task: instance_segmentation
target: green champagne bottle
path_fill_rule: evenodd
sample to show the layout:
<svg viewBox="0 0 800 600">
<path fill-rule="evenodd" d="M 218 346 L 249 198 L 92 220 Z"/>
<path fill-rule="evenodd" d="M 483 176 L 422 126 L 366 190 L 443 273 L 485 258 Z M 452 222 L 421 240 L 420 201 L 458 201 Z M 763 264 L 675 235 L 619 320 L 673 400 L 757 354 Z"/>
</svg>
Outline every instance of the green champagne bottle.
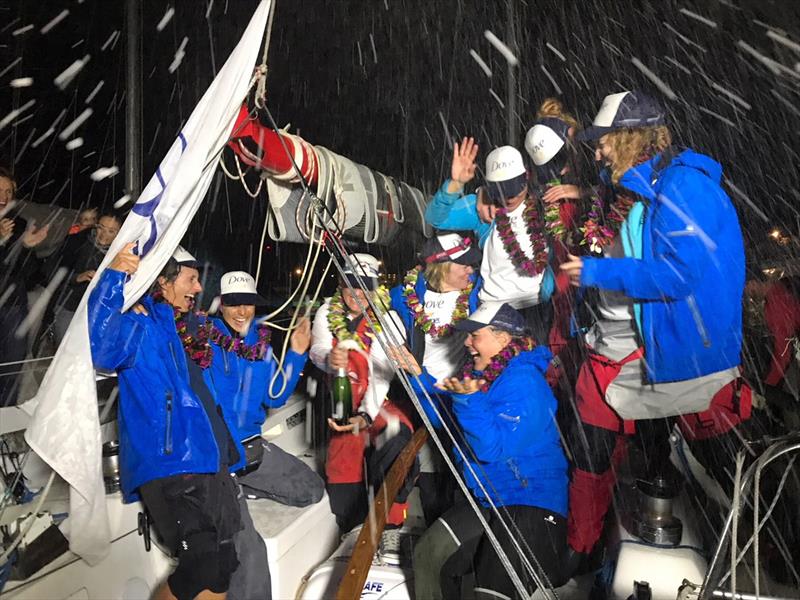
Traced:
<svg viewBox="0 0 800 600">
<path fill-rule="evenodd" d="M 331 388 L 334 416 L 345 424 L 353 414 L 352 397 L 352 393 L 350 381 L 345 368 L 339 368 L 333 380 Z"/>
</svg>

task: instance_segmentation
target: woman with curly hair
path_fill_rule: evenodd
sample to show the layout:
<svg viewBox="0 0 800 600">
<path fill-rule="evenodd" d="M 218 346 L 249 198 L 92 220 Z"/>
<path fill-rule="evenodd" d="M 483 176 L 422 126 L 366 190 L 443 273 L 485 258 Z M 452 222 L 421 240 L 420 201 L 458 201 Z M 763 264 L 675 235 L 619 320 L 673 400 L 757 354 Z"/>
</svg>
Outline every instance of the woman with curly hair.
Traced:
<svg viewBox="0 0 800 600">
<path fill-rule="evenodd" d="M 722 168 L 715 160 L 691 150 L 674 150 L 663 107 L 640 91 L 607 95 L 593 125 L 581 138 L 597 142 L 596 159 L 604 164 L 603 178 L 612 194 L 593 198 L 592 208 L 582 230 L 592 256 L 574 257 L 560 267 L 575 286 L 599 290 L 595 323 L 586 336 L 588 355 L 580 371 L 576 387 L 576 403 L 581 422 L 572 445 L 575 462 L 570 489 L 569 544 L 577 557 L 592 550 L 601 534 L 614 483 L 612 455 L 620 436 L 636 433 L 650 438 L 644 449 L 648 475 L 665 474 L 670 449 L 667 439 L 675 417 L 714 409 L 718 403 L 732 404 L 739 376 L 742 329 L 741 301 L 744 285 L 744 254 L 742 236 L 736 211 L 720 184 Z"/>
</svg>

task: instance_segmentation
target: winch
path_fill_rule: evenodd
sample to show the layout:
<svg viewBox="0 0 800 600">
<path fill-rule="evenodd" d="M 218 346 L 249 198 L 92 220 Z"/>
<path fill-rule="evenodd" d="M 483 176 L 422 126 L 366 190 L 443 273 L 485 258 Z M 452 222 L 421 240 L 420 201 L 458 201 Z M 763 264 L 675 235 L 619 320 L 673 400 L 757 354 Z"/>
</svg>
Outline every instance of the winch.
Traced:
<svg viewBox="0 0 800 600">
<path fill-rule="evenodd" d="M 656 475 L 650 480 L 637 480 L 635 487 L 636 500 L 634 505 L 635 509 L 627 514 L 623 524 L 629 533 L 638 537 L 648 543 L 665 546 L 678 545 L 681 541 L 683 527 L 682 522 L 673 513 L 673 503 L 680 493 L 680 485 L 676 481 L 670 480 L 661 475 Z"/>
</svg>

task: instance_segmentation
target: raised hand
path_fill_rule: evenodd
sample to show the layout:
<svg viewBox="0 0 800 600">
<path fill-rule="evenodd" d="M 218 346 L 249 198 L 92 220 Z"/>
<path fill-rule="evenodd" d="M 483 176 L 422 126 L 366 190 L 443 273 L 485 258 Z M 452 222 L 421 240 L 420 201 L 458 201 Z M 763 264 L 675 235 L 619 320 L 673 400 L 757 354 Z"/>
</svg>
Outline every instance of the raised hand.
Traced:
<svg viewBox="0 0 800 600">
<path fill-rule="evenodd" d="M 38 245 L 46 239 L 49 231 L 49 225 L 37 228 L 32 224 L 22 236 L 22 245 L 27 248 L 32 248 Z"/>
<path fill-rule="evenodd" d="M 310 320 L 306 317 L 300 320 L 291 335 L 290 340 L 291 349 L 298 354 L 304 354 L 310 346 L 311 342 L 311 327 Z"/>
<path fill-rule="evenodd" d="M 458 143 L 454 144 L 453 158 L 451 168 L 451 182 L 460 188 L 474 178 L 476 167 L 475 162 L 479 148 L 474 139 L 464 137 L 460 146 Z"/>
<path fill-rule="evenodd" d="M 543 194 L 542 198 L 545 203 L 548 204 L 554 203 L 566 199 L 581 199 L 581 191 L 579 187 L 575 185 L 556 185 L 551 187 Z"/>
<path fill-rule="evenodd" d="M 570 282 L 573 286 L 580 287 L 580 283 L 583 264 L 583 259 L 568 253 L 568 261 L 561 264 L 559 268 L 568 275 Z"/>
<path fill-rule="evenodd" d="M 399 367 L 408 372 L 417 375 L 421 374 L 422 370 L 414 356 L 407 347 L 403 345 L 404 346 L 393 346 L 389 348 L 389 356 Z"/>
<path fill-rule="evenodd" d="M 0 239 L 6 238 L 12 235 L 14 230 L 15 225 L 13 219 L 5 218 L 0 219 Z"/>
<path fill-rule="evenodd" d="M 136 244 L 136 242 L 129 242 L 124 247 L 114 258 L 109 266 L 110 270 L 111 269 L 129 274 L 135 273 L 138 268 L 140 259 L 138 256 L 134 255 L 132 251 Z"/>
<path fill-rule="evenodd" d="M 89 282 L 93 278 L 95 274 L 95 270 L 87 270 L 77 275 L 75 279 L 75 283 Z"/>
<path fill-rule="evenodd" d="M 446 378 L 436 386 L 446 391 L 457 394 L 466 395 L 472 394 L 480 390 L 481 386 L 485 384 L 485 380 L 481 379 L 474 379 L 468 378 L 460 380 L 456 377 L 452 377 Z"/>
</svg>

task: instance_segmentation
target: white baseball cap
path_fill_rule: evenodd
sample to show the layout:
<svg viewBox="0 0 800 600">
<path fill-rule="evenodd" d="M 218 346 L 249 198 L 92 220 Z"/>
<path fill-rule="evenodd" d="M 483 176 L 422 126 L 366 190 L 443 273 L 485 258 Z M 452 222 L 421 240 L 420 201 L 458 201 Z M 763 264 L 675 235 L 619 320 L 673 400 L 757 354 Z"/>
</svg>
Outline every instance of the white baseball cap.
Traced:
<svg viewBox="0 0 800 600">
<path fill-rule="evenodd" d="M 590 128 L 578 134 L 577 139 L 584 141 L 590 141 L 595 140 L 610 132 L 618 129 L 651 127 L 664 125 L 666 121 L 666 113 L 664 107 L 655 99 L 640 91 L 626 91 L 606 96 Z"/>
<path fill-rule="evenodd" d="M 220 293 L 222 304 L 228 306 L 251 305 L 263 305 L 267 302 L 258 294 L 254 278 L 249 273 L 242 271 L 233 271 L 225 273 L 221 278 L 220 283 Z"/>
<path fill-rule="evenodd" d="M 425 264 L 445 262 L 451 261 L 463 265 L 479 265 L 481 260 L 481 251 L 473 245 L 471 239 L 464 237 L 457 233 L 447 233 L 438 235 L 426 241 L 423 248 L 421 257 Z"/>
<path fill-rule="evenodd" d="M 491 151 L 486 159 L 485 178 L 486 184 L 485 189 L 490 198 L 494 200 L 515 197 L 525 188 L 527 180 L 527 174 L 521 153 L 515 148 L 511 146 L 501 146 Z"/>
<path fill-rule="evenodd" d="M 198 262 L 196 258 L 181 246 L 179 244 L 171 257 L 181 266 L 185 266 L 197 269 L 198 267 Z"/>
<path fill-rule="evenodd" d="M 568 138 L 568 125 L 559 119 L 553 118 L 543 118 L 527 131 L 525 142 L 525 149 L 536 166 L 541 166 L 553 159 L 564 146 Z"/>
<path fill-rule="evenodd" d="M 377 289 L 380 270 L 380 263 L 374 256 L 364 253 L 354 253 L 346 263 L 343 269 L 345 282 L 356 289 L 360 287 L 356 274 L 361 277 L 367 289 L 372 290 Z"/>
</svg>

